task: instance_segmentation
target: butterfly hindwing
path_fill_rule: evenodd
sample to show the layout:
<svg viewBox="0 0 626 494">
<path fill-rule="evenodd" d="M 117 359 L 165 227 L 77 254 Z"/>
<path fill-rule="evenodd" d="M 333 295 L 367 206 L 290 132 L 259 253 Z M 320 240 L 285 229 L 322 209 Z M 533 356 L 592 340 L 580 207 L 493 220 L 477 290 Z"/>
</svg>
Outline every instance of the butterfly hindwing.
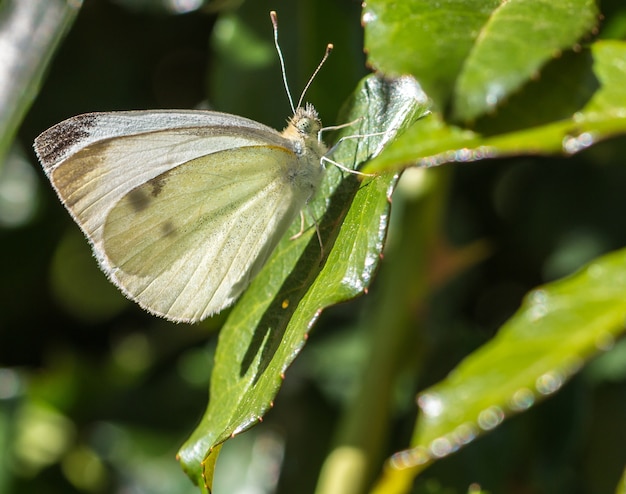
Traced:
<svg viewBox="0 0 626 494">
<path fill-rule="evenodd" d="M 131 297 L 150 310 L 171 319 L 194 320 L 203 318 L 231 304 L 243 290 L 270 253 L 302 207 L 307 198 L 302 191 L 289 182 L 289 169 L 297 164 L 295 155 L 284 147 L 258 146 L 232 149 L 194 159 L 158 176 L 127 193 L 110 211 L 104 227 L 104 252 L 113 268 L 111 276 Z"/>
</svg>

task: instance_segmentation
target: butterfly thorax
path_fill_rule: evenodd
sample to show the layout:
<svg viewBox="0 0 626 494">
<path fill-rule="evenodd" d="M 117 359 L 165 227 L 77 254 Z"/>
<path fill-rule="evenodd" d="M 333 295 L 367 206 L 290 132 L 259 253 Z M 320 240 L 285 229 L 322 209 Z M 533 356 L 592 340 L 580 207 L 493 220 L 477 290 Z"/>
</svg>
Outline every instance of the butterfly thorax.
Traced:
<svg viewBox="0 0 626 494">
<path fill-rule="evenodd" d="M 287 127 L 282 131 L 282 136 L 289 141 L 292 149 L 298 158 L 296 167 L 291 171 L 289 179 L 305 190 L 310 190 L 311 196 L 320 183 L 324 170 L 321 159 L 328 149 L 319 137 L 319 133 L 322 128 L 322 124 L 317 112 L 311 104 L 307 104 L 303 107 L 298 107 L 294 115 L 289 119 Z"/>
</svg>

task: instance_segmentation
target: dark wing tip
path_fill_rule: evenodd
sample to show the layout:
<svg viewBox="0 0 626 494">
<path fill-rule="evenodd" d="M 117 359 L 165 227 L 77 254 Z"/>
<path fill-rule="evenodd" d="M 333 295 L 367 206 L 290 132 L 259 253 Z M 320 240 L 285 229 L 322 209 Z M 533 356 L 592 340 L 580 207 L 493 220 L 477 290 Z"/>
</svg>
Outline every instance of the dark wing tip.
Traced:
<svg viewBox="0 0 626 494">
<path fill-rule="evenodd" d="M 43 166 L 46 170 L 54 165 L 70 154 L 72 148 L 90 135 L 90 130 L 95 124 L 96 118 L 96 114 L 83 114 L 68 119 L 53 126 L 42 133 L 34 140 L 34 148 L 37 155 Z"/>
</svg>

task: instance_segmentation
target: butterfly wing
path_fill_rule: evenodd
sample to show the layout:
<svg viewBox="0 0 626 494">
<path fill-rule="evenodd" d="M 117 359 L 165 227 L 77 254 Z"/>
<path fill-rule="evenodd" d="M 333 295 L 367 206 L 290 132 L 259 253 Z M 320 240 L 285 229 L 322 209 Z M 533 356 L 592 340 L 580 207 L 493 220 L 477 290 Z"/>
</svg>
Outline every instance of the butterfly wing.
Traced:
<svg viewBox="0 0 626 494">
<path fill-rule="evenodd" d="M 115 205 L 108 216 L 104 228 L 104 251 L 113 267 L 110 277 L 144 308 L 173 320 L 194 321 L 202 319 L 233 303 L 264 263 L 309 196 L 287 179 L 289 169 L 295 161 L 293 153 L 284 147 L 258 146 L 222 151 L 187 162 L 134 189 Z"/>
<path fill-rule="evenodd" d="M 254 146 L 268 143 L 285 147 L 285 140 L 273 129 L 244 118 L 217 112 L 183 111 L 137 111 L 133 112 L 93 113 L 76 116 L 51 127 L 35 140 L 35 150 L 45 171 L 63 203 L 94 245 L 101 243 L 102 227 L 110 209 L 129 191 L 172 168 L 200 156 L 240 146 Z"/>
<path fill-rule="evenodd" d="M 125 112 L 81 115 L 57 124 L 36 139 L 35 148 L 45 170 L 62 201 L 91 242 L 101 268 L 128 296 L 153 312 L 178 321 L 195 321 L 228 306 L 244 288 L 278 241 L 277 233 L 283 233 L 308 196 L 294 187 L 293 168 L 299 164 L 286 139 L 272 129 L 245 118 L 214 112 Z M 243 214 L 255 210 L 258 215 Z M 259 237 L 248 236 L 252 231 Z"/>
</svg>

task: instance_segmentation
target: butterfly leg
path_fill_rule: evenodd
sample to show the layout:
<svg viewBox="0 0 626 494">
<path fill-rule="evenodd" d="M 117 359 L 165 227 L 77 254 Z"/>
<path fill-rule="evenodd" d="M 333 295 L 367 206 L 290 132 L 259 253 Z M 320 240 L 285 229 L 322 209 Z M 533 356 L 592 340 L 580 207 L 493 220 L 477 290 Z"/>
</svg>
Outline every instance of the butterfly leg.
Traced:
<svg viewBox="0 0 626 494">
<path fill-rule="evenodd" d="M 300 217 L 301 223 L 299 232 L 290 237 L 290 240 L 294 240 L 300 237 L 301 237 L 304 232 L 304 213 L 301 209 L 300 213 Z"/>
<path fill-rule="evenodd" d="M 320 247 L 321 255 L 322 260 L 324 256 L 324 251 L 323 244 L 319 227 L 318 222 L 307 204 L 307 210 L 313 221 L 315 228 Z M 302 236 L 304 232 L 305 227 L 304 226 L 304 211 L 301 209 L 300 214 L 301 224 L 299 232 L 290 237 L 290 240 L 294 240 Z"/>
</svg>

